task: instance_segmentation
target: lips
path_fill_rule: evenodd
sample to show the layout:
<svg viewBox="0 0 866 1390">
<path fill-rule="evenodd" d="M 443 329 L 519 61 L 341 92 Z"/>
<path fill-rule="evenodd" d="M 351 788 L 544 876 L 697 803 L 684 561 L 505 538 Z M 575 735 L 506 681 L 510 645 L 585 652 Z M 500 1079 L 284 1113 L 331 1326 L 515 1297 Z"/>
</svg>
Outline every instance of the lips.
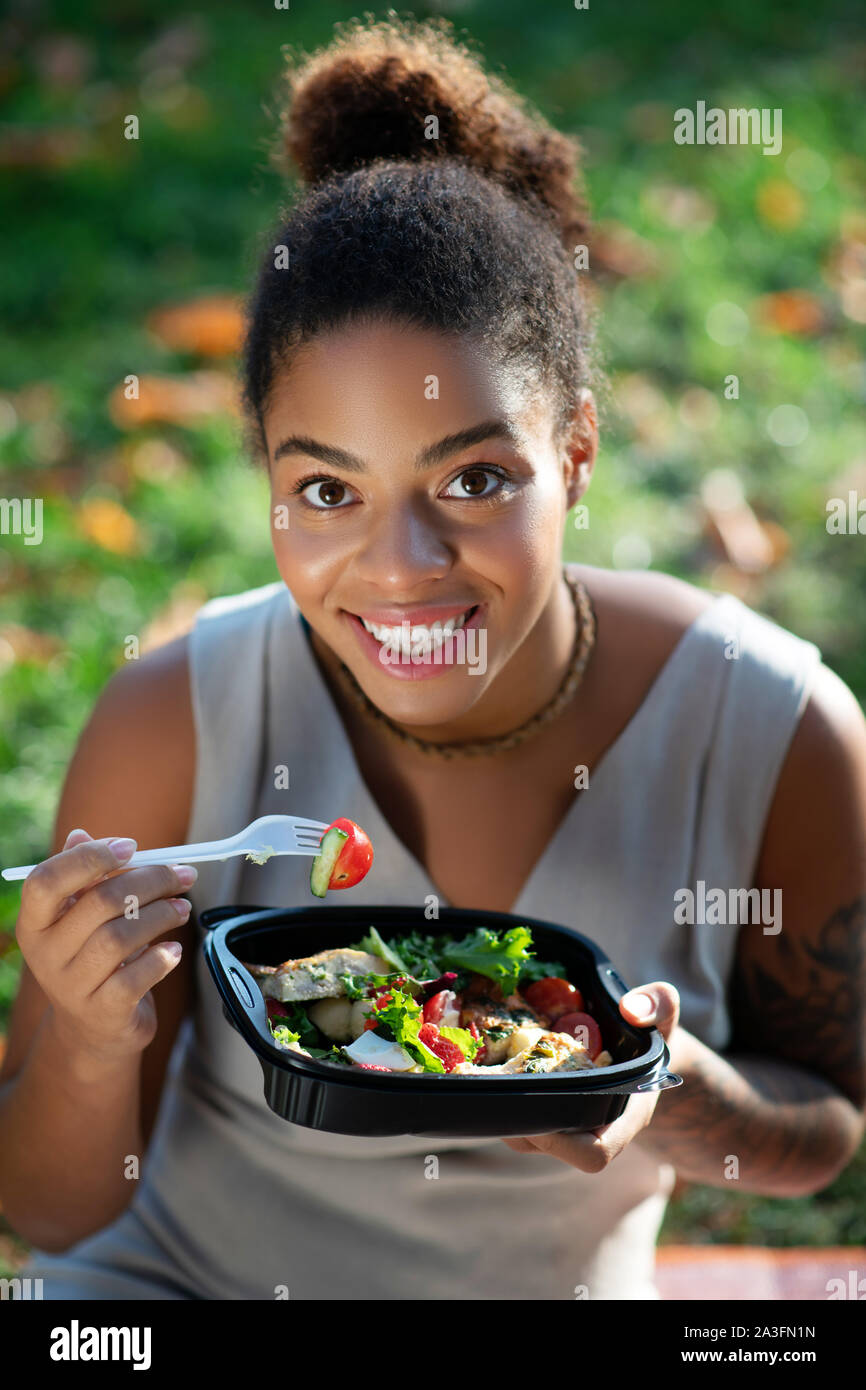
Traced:
<svg viewBox="0 0 866 1390">
<path fill-rule="evenodd" d="M 343 609 L 343 617 L 354 633 L 363 653 L 375 666 L 380 674 L 387 674 L 398 679 L 411 681 L 442 675 L 453 669 L 460 655 L 456 645 L 461 633 L 479 627 L 485 619 L 487 603 L 466 606 L 458 605 L 429 607 L 412 610 L 366 610 L 363 617 Z M 387 636 L 376 636 L 365 624 L 365 619 L 382 634 L 387 631 Z M 411 660 L 394 654 L 415 652 Z M 376 621 L 380 614 L 390 620 L 387 624 Z M 390 659 L 382 661 L 382 651 L 390 651 Z M 399 626 L 394 622 L 397 617 L 403 618 Z M 422 613 L 427 620 L 426 624 L 420 621 Z"/>
</svg>

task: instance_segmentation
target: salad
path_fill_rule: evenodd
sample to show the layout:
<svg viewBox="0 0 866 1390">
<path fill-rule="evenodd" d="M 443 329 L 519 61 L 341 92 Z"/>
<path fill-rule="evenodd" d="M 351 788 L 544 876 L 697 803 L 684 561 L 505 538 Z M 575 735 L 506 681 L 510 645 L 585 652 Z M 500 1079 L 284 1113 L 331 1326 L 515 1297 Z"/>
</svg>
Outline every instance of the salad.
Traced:
<svg viewBox="0 0 866 1390">
<path fill-rule="evenodd" d="M 279 1048 L 340 1065 L 375 1071 L 455 1075 L 538 1074 L 607 1066 L 613 1063 L 598 1023 L 560 963 L 535 960 L 529 927 L 518 926 L 502 932 L 481 927 L 461 938 L 410 932 L 386 942 L 373 925 L 361 941 L 274 966 L 246 965 L 265 997 L 270 1033 Z"/>
</svg>

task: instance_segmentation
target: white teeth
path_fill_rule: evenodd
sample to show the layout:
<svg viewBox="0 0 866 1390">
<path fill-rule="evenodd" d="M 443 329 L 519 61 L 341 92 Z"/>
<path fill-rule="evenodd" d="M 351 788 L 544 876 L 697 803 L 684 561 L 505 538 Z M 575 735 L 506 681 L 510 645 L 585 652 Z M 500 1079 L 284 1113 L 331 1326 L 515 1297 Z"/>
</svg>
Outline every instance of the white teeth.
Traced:
<svg viewBox="0 0 866 1390">
<path fill-rule="evenodd" d="M 387 642 L 390 646 L 410 651 L 412 647 L 420 643 L 434 647 L 440 645 L 465 624 L 470 610 L 468 609 L 456 618 L 450 618 L 443 623 L 437 622 L 431 626 L 421 625 L 388 627 L 361 619 L 365 628 L 381 643 Z"/>
</svg>

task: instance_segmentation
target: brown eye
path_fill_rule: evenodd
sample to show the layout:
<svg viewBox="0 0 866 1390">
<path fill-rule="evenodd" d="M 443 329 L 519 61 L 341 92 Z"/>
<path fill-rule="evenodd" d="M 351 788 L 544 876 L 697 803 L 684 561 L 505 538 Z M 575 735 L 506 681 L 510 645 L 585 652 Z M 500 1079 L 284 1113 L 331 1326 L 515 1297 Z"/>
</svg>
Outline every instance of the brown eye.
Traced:
<svg viewBox="0 0 866 1390">
<path fill-rule="evenodd" d="M 486 497 L 492 496 L 502 488 L 504 479 L 499 472 L 491 468 L 473 467 L 463 470 L 449 485 L 448 489 L 444 495 L 452 498 L 463 499 Z"/>
<path fill-rule="evenodd" d="M 342 484 L 335 482 L 328 482 L 319 485 L 317 496 L 318 500 L 329 506 L 338 504 L 344 498 L 345 490 Z"/>
<path fill-rule="evenodd" d="M 478 495 L 483 494 L 486 489 L 487 483 L 487 476 L 480 470 L 469 470 L 463 474 L 461 480 L 463 489 L 469 495 Z"/>
<path fill-rule="evenodd" d="M 308 504 L 320 510 L 335 509 L 351 500 L 343 483 L 336 479 L 320 479 L 312 481 L 303 488 L 301 492 Z"/>
</svg>

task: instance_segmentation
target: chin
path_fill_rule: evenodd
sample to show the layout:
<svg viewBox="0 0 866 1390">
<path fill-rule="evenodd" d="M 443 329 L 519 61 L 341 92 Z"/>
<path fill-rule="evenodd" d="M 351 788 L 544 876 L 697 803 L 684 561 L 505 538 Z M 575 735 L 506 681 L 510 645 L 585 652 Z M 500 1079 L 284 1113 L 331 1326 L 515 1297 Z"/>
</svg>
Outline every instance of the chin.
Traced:
<svg viewBox="0 0 866 1390">
<path fill-rule="evenodd" d="M 356 668 L 352 673 L 369 698 L 385 716 L 395 722 L 420 730 L 426 727 L 448 726 L 462 719 L 474 706 L 486 688 L 486 681 L 481 677 L 469 677 L 467 672 L 462 671 L 422 680 L 406 680 L 386 676 L 387 685 L 380 679 L 366 680 L 364 672 Z"/>
</svg>

